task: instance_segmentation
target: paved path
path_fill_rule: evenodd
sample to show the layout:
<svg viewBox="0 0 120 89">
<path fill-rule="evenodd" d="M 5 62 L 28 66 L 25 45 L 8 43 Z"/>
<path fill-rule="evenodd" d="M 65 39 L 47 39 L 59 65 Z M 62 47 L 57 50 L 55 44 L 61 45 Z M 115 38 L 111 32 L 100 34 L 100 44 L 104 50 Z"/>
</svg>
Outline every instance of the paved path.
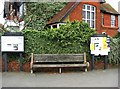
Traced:
<svg viewBox="0 0 120 89">
<path fill-rule="evenodd" d="M 19 72 L 21 73 L 17 72 L 18 73 L 13 72 L 5 73 L 5 71 L 2 75 L 2 86 L 5 87 L 117 87 L 118 85 L 118 69 L 109 69 L 105 70 L 99 70 L 91 71 L 84 73 L 86 72 L 77 72 L 71 73 L 55 74 L 41 73 L 29 74 L 31 73 Z"/>
</svg>

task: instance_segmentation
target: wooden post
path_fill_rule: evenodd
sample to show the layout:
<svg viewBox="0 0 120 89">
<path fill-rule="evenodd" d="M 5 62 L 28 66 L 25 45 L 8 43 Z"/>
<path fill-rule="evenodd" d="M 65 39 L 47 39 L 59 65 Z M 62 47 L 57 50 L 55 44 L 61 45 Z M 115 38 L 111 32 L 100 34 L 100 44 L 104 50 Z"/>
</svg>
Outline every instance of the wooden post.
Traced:
<svg viewBox="0 0 120 89">
<path fill-rule="evenodd" d="M 23 56 L 22 58 L 22 53 L 20 53 L 20 71 L 23 71 L 22 63 L 23 59 L 22 61 Z"/>
<path fill-rule="evenodd" d="M 61 74 L 62 73 L 62 69 L 60 67 L 59 69 L 59 73 Z"/>
<path fill-rule="evenodd" d="M 88 65 L 87 64 L 86 57 L 86 53 L 84 51 L 84 64 Z M 85 72 L 87 72 L 87 66 L 85 69 Z"/>
<path fill-rule="evenodd" d="M 94 69 L 94 54 L 92 54 L 92 67 L 91 67 L 93 71 Z"/>
<path fill-rule="evenodd" d="M 104 64 L 104 69 L 107 69 L 108 65 L 108 62 L 107 55 L 105 55 Z"/>
<path fill-rule="evenodd" d="M 86 53 L 84 51 L 84 65 L 87 61 L 86 60 Z"/>
<path fill-rule="evenodd" d="M 33 73 L 33 67 L 32 69 L 33 63 L 33 59 L 34 55 L 35 54 L 31 53 L 31 64 L 30 65 L 31 73 Z"/>
<path fill-rule="evenodd" d="M 4 64 L 5 72 L 9 71 L 8 70 L 7 57 L 7 53 L 5 53 L 3 54 Z"/>
</svg>

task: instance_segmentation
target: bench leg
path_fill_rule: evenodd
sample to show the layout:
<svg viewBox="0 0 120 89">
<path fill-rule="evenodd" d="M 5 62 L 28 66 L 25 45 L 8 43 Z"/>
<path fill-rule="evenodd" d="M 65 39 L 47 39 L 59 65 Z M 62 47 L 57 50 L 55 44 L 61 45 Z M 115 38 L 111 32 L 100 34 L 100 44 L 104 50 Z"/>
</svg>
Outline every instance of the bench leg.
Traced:
<svg viewBox="0 0 120 89">
<path fill-rule="evenodd" d="M 86 67 L 85 70 L 86 73 L 88 71 Z"/>
<path fill-rule="evenodd" d="M 33 74 L 33 69 L 31 69 L 31 74 Z"/>
<path fill-rule="evenodd" d="M 62 73 L 62 69 L 60 67 L 59 69 L 59 73 Z"/>
</svg>

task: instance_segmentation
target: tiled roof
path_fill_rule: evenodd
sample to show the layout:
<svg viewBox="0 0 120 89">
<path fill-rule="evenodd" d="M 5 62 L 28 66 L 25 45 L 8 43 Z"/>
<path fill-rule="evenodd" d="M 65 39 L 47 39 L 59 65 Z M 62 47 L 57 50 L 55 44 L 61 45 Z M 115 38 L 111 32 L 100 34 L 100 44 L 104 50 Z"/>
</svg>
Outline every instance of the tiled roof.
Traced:
<svg viewBox="0 0 120 89">
<path fill-rule="evenodd" d="M 49 24 L 60 22 L 63 22 L 65 18 L 69 15 L 80 2 L 68 2 L 68 4 L 64 7 L 63 8 L 60 12 L 53 17 L 48 23 Z M 113 7 L 106 3 L 105 4 L 105 0 L 100 0 L 100 2 L 103 2 L 100 7 L 100 10 L 103 12 L 114 14 L 118 14 L 117 15 L 119 14 Z"/>
<path fill-rule="evenodd" d="M 59 13 L 55 15 L 48 23 L 48 24 L 57 22 L 61 22 L 60 21 L 72 8 L 75 4 L 77 2 L 70 2 L 59 12 L 57 12 Z"/>
<path fill-rule="evenodd" d="M 119 14 L 112 6 L 107 3 L 103 3 L 102 5 L 101 3 L 100 10 L 107 13 L 119 15 Z"/>
</svg>

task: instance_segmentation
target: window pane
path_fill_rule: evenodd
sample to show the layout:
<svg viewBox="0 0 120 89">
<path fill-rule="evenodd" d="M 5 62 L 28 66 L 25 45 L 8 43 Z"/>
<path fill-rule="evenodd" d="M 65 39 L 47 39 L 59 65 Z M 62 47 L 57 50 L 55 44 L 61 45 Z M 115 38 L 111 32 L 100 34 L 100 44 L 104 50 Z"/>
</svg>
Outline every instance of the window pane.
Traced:
<svg viewBox="0 0 120 89">
<path fill-rule="evenodd" d="M 96 14 L 95 9 L 97 7 L 95 7 L 91 5 L 84 4 L 83 6 L 83 10 L 82 14 L 83 22 L 84 20 L 87 24 L 88 23 L 89 26 L 93 28 L 97 27 L 95 25 L 95 17 L 96 19 L 95 14 Z M 112 25 L 112 22 L 111 23 Z"/>
<path fill-rule="evenodd" d="M 87 6 L 87 10 L 90 10 L 90 6 Z"/>
<path fill-rule="evenodd" d="M 115 26 L 115 21 L 113 19 L 111 22 L 112 27 L 113 26 Z"/>
<path fill-rule="evenodd" d="M 87 11 L 87 19 L 90 19 L 90 13 L 91 12 Z"/>
<path fill-rule="evenodd" d="M 92 5 L 91 10 L 94 11 L 95 9 L 94 5 L 93 7 Z"/>
<path fill-rule="evenodd" d="M 83 9 L 85 9 L 85 5 L 83 5 Z"/>
<path fill-rule="evenodd" d="M 111 15 L 111 26 L 115 26 L 115 16 L 113 15 Z"/>
<path fill-rule="evenodd" d="M 94 23 L 95 25 L 94 21 L 91 21 L 91 27 L 94 28 L 95 28 Z"/>
<path fill-rule="evenodd" d="M 92 12 L 91 15 L 91 19 L 94 20 L 94 12 Z"/>
<path fill-rule="evenodd" d="M 87 20 L 88 25 L 90 26 L 90 20 Z"/>
<path fill-rule="evenodd" d="M 115 16 L 113 15 L 111 15 L 111 20 L 115 20 Z"/>
<path fill-rule="evenodd" d="M 85 20 L 86 16 L 86 11 L 83 11 L 83 17 Z"/>
</svg>

